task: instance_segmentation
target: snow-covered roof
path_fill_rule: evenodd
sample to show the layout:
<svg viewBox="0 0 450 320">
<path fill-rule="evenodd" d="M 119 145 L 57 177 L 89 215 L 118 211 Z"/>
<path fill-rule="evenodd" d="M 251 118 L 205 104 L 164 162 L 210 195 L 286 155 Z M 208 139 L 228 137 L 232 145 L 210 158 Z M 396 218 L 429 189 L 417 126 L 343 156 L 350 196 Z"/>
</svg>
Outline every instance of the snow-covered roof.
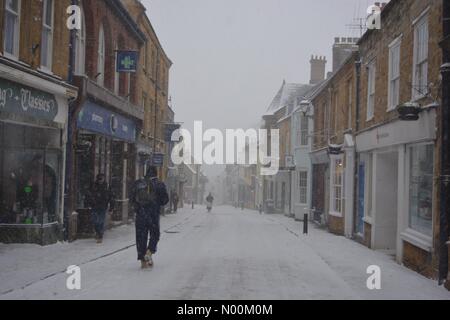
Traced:
<svg viewBox="0 0 450 320">
<path fill-rule="evenodd" d="M 280 89 L 267 110 L 265 115 L 272 115 L 284 107 L 291 105 L 295 108 L 298 99 L 303 99 L 314 86 L 315 85 L 310 85 L 291 83 L 287 83 L 284 81 Z"/>
</svg>

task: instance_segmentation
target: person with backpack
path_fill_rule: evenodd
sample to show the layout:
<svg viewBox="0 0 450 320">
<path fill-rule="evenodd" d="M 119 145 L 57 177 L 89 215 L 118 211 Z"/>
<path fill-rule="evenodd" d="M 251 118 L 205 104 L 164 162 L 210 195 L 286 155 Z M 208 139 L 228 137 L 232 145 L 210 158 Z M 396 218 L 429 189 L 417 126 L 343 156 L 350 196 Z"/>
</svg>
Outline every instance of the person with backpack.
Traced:
<svg viewBox="0 0 450 320">
<path fill-rule="evenodd" d="M 103 242 L 104 228 L 106 213 L 108 210 L 108 206 L 111 213 L 114 209 L 114 205 L 115 203 L 114 196 L 111 190 L 106 181 L 106 176 L 103 174 L 98 174 L 95 181 L 90 190 L 87 196 L 88 207 L 92 209 L 92 218 L 96 235 L 96 240 L 99 245 Z"/>
<path fill-rule="evenodd" d="M 160 216 L 161 208 L 169 203 L 169 196 L 165 184 L 157 178 L 157 170 L 155 166 L 149 167 L 145 178 L 136 181 L 133 190 L 131 198 L 135 208 L 136 214 L 136 219 L 135 223 L 136 231 L 136 240 L 138 259 L 141 263 L 141 268 L 145 269 L 153 266 L 153 256 L 157 251 L 157 246 L 160 239 Z"/>
</svg>

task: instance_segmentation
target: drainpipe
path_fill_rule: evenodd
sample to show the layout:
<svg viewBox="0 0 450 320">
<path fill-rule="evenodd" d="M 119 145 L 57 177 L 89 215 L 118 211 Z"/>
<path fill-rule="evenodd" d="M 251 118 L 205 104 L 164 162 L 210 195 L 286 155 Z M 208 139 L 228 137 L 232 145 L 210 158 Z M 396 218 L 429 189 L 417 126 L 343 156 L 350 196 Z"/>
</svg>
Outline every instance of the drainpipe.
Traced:
<svg viewBox="0 0 450 320">
<path fill-rule="evenodd" d="M 354 188 L 353 192 L 354 196 L 353 201 L 353 215 L 354 219 L 353 228 L 354 234 L 358 233 L 357 227 L 359 215 L 359 202 L 360 192 L 359 187 L 360 167 L 359 169 L 360 156 L 356 149 L 356 135 L 358 134 L 360 127 L 360 108 L 361 98 L 360 94 L 361 78 L 361 59 L 359 53 L 356 58 L 355 64 L 356 72 L 356 83 L 355 94 L 356 92 L 355 101 L 355 130 L 352 132 L 355 140 L 354 172 Z"/>
<path fill-rule="evenodd" d="M 443 33 L 444 41 L 442 42 L 443 64 L 441 67 L 442 83 L 442 94 L 441 121 L 442 130 L 440 188 L 440 214 L 439 259 L 439 284 L 443 284 L 448 278 L 448 252 L 447 243 L 449 240 L 449 224 L 448 226 L 450 211 L 450 135 L 450 48 L 450 1 L 443 1 Z"/>
<path fill-rule="evenodd" d="M 69 103 L 68 119 L 67 125 L 68 129 L 67 131 L 66 154 L 65 182 L 64 187 L 64 215 L 63 219 L 64 237 L 64 241 L 69 241 L 69 223 L 72 207 L 73 194 L 71 194 L 72 189 L 73 161 L 73 136 L 74 126 L 73 122 L 74 112 L 73 110 L 76 105 L 76 100 L 71 100 Z M 73 85 L 74 83 L 75 54 L 76 36 L 76 30 L 71 30 L 70 33 L 69 60 L 68 83 Z M 71 5 L 79 5 L 78 0 L 72 0 Z"/>
</svg>

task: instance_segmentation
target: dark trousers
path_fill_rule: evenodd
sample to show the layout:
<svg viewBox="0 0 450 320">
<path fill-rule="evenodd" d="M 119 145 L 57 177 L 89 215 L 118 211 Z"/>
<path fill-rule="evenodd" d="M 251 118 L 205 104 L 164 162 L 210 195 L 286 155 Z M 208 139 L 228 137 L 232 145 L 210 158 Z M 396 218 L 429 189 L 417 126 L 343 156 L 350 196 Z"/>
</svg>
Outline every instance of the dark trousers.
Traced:
<svg viewBox="0 0 450 320">
<path fill-rule="evenodd" d="M 136 228 L 136 241 L 138 256 L 138 260 L 143 260 L 146 254 L 147 250 L 150 250 L 154 255 L 157 251 L 157 246 L 160 239 L 160 215 L 158 211 L 152 210 L 148 210 L 140 209 L 136 216 L 136 220 L 135 224 Z"/>
<path fill-rule="evenodd" d="M 106 209 L 93 209 L 93 215 L 92 215 L 94 227 L 96 234 L 98 238 L 103 238 L 104 232 L 104 228 L 106 213 Z"/>
</svg>

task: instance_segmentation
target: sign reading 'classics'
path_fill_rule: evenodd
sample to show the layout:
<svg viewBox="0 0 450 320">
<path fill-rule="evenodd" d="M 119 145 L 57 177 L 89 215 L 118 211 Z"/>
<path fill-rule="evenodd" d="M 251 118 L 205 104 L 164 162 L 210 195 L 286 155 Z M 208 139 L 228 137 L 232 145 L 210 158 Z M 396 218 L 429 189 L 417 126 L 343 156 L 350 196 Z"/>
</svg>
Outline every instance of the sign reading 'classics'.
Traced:
<svg viewBox="0 0 450 320">
<path fill-rule="evenodd" d="M 0 79 L 0 111 L 3 111 L 11 113 L 25 115 L 39 119 L 50 120 L 54 120 L 58 112 L 58 104 L 55 98 L 55 96 L 49 93 L 26 86 L 4 79 Z"/>
</svg>

